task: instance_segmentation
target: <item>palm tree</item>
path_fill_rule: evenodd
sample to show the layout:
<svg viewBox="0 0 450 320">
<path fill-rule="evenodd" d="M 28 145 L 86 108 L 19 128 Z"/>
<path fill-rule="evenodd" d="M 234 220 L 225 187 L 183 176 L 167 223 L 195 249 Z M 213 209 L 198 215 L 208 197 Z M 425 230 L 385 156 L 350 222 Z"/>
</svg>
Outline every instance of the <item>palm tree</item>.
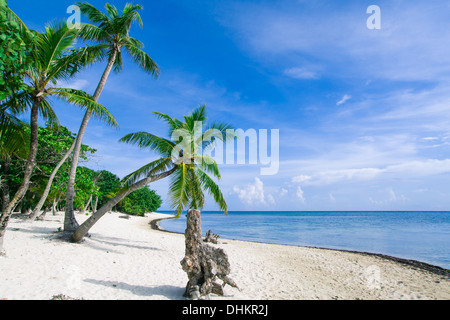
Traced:
<svg viewBox="0 0 450 320">
<path fill-rule="evenodd" d="M 131 26 L 137 21 L 142 29 L 142 21 L 138 11 L 143 9 L 141 5 L 126 4 L 121 15 L 116 8 L 108 3 L 105 5 L 106 13 L 102 12 L 89 3 L 85 2 L 83 3 L 77 3 L 82 13 L 86 15 L 92 23 L 99 25 L 97 26 L 90 24 L 82 24 L 80 31 L 80 37 L 87 41 L 93 41 L 102 46 L 107 53 L 108 62 L 94 95 L 94 101 L 98 101 L 108 78 L 113 68 L 118 73 L 123 67 L 122 50 L 124 49 L 139 66 L 146 72 L 157 78 L 160 72 L 158 67 L 148 54 L 143 51 L 143 44 L 139 40 L 132 38 L 129 34 Z M 76 169 L 78 165 L 81 143 L 91 116 L 90 110 L 87 110 L 82 122 L 78 133 L 70 170 L 66 198 L 66 205 L 64 231 L 74 231 L 79 225 L 74 223 L 74 211 L 73 204 L 75 185 Z"/>
<path fill-rule="evenodd" d="M 30 146 L 22 184 L 0 217 L 0 238 L 2 238 L 11 214 L 17 204 L 27 192 L 35 163 L 38 145 L 38 119 L 39 115 L 53 123 L 59 122 L 51 106 L 50 98 L 55 97 L 88 110 L 112 126 L 117 126 L 116 120 L 105 108 L 96 102 L 86 93 L 80 90 L 58 87 L 58 81 L 70 79 L 85 66 L 96 61 L 101 55 L 101 47 L 84 47 L 77 49 L 72 49 L 77 39 L 77 31 L 68 27 L 66 23 L 55 23 L 47 26 L 45 32 L 37 35 L 32 45 L 33 49 L 31 53 L 33 62 L 31 68 L 26 72 L 27 84 L 25 89 L 11 96 L 0 108 L 7 108 L 12 115 L 20 114 L 31 108 L 30 131 Z"/>
<path fill-rule="evenodd" d="M 202 105 L 194 110 L 190 115 L 184 117 L 184 121 L 177 120 L 165 114 L 156 112 L 157 117 L 168 123 L 170 139 L 162 138 L 146 132 L 139 132 L 126 135 L 119 141 L 132 144 L 144 149 L 149 149 L 157 153 L 161 157 L 147 164 L 125 177 L 122 181 L 122 189 L 109 201 L 78 228 L 71 238 L 75 242 L 79 242 L 99 219 L 130 193 L 151 183 L 170 176 L 171 180 L 169 191 L 169 195 L 172 207 L 178 217 L 185 208 L 202 209 L 205 202 L 204 190 L 208 192 L 214 199 L 220 209 L 227 213 L 227 204 L 219 187 L 210 175 L 211 174 L 218 179 L 222 178 L 217 164 L 210 156 L 205 155 L 200 152 L 213 147 L 215 142 L 236 137 L 227 130 L 232 128 L 229 125 L 217 122 L 207 126 L 206 107 Z"/>
<path fill-rule="evenodd" d="M 13 115 L 12 115 L 2 108 L 0 111 L 0 184 L 2 203 L 1 212 L 5 212 L 10 201 L 9 182 L 7 176 L 8 176 L 12 159 L 12 156 L 17 156 L 23 159 L 28 157 L 28 141 L 24 129 L 27 125 Z"/>
</svg>

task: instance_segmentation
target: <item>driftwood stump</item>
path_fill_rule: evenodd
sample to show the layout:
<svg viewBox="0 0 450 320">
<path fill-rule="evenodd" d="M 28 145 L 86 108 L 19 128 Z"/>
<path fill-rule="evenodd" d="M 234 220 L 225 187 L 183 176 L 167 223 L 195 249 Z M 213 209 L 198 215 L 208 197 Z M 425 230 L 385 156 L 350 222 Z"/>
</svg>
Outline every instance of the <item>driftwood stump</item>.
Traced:
<svg viewBox="0 0 450 320">
<path fill-rule="evenodd" d="M 217 234 L 213 234 L 212 231 L 213 230 L 209 230 L 206 235 L 204 242 L 208 243 L 209 242 L 214 244 L 218 244 L 219 243 L 218 239 L 221 237 Z"/>
<path fill-rule="evenodd" d="M 236 283 L 228 277 L 230 270 L 230 266 L 227 255 L 224 250 L 220 248 L 216 248 L 204 243 L 202 237 L 200 211 L 196 210 L 189 210 L 187 214 L 187 226 L 185 234 L 185 256 L 181 262 L 182 269 L 187 273 L 189 280 L 187 284 L 184 296 L 194 299 L 198 299 L 201 297 L 209 297 L 210 292 L 223 296 L 223 287 L 227 284 L 233 287 L 237 288 Z M 223 281 L 222 286 L 214 281 L 218 278 Z"/>
</svg>

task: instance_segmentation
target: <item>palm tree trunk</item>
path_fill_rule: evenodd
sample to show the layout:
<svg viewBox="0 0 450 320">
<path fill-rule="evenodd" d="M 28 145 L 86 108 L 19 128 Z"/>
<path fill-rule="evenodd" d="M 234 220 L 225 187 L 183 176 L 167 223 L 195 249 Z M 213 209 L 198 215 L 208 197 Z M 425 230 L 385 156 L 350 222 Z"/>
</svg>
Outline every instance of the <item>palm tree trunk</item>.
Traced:
<svg viewBox="0 0 450 320">
<path fill-rule="evenodd" d="M 74 233 L 72 236 L 72 242 L 78 242 L 82 240 L 82 239 L 88 232 L 96 222 L 108 212 L 118 203 L 122 200 L 129 194 L 147 185 L 152 182 L 160 180 L 170 175 L 175 172 L 176 168 L 175 166 L 174 168 L 166 172 L 153 176 L 145 178 L 134 184 L 127 190 L 119 194 L 110 200 L 81 225 Z"/>
<path fill-rule="evenodd" d="M 25 171 L 22 183 L 18 190 L 14 196 L 0 216 L 0 254 L 3 253 L 4 255 L 3 244 L 3 238 L 11 215 L 13 210 L 17 204 L 23 197 L 27 191 L 29 186 L 31 177 L 35 164 L 38 146 L 38 118 L 40 103 L 41 103 L 38 97 L 34 102 L 31 111 L 30 128 L 31 132 L 30 139 L 30 149 L 28 159 L 26 164 Z"/>
<path fill-rule="evenodd" d="M 5 212 L 8 205 L 10 201 L 9 188 L 9 182 L 6 178 L 5 180 L 1 181 L 2 202 L 2 212 Z M 1 162 L 1 166 L 0 170 L 2 177 L 5 177 L 9 173 L 11 161 L 11 159 L 9 155 L 5 160 Z"/>
<path fill-rule="evenodd" d="M 75 184 L 76 170 L 78 165 L 82 141 L 84 135 L 92 113 L 90 110 L 87 110 L 82 122 L 78 133 L 74 150 L 73 155 L 71 166 L 69 173 L 69 177 L 66 198 L 65 218 L 64 225 L 64 231 L 75 231 L 79 225 L 76 220 L 74 214 L 73 202 L 75 190 Z M 98 85 L 95 93 L 93 97 L 93 101 L 97 102 L 103 90 L 110 73 L 112 69 L 117 55 L 117 51 L 114 51 L 109 60 L 106 68 Z"/>
<path fill-rule="evenodd" d="M 38 217 L 37 217 L 36 221 L 37 220 L 43 221 L 47 213 L 50 209 L 50 206 L 46 206 L 44 209 L 42 214 Z"/>
<path fill-rule="evenodd" d="M 89 199 L 85 206 L 84 207 L 79 213 L 80 214 L 84 214 L 88 208 L 92 201 L 92 194 L 91 194 Z"/>
<path fill-rule="evenodd" d="M 94 214 L 97 210 L 98 200 L 98 196 L 96 196 L 95 201 L 94 203 L 93 201 L 92 211 Z"/>
<path fill-rule="evenodd" d="M 52 209 L 52 213 L 55 217 L 57 210 L 57 205 L 59 201 L 59 197 L 57 201 L 56 199 L 56 197 L 53 201 Z"/>
<path fill-rule="evenodd" d="M 74 149 L 76 141 L 74 140 L 71 146 L 63 157 L 54 169 L 49 178 L 48 182 L 41 198 L 39 202 L 31 214 L 27 219 L 31 221 L 31 222 L 34 221 L 41 209 L 47 199 L 49 193 L 54 179 L 61 166 L 63 165 L 70 155 Z"/>
</svg>

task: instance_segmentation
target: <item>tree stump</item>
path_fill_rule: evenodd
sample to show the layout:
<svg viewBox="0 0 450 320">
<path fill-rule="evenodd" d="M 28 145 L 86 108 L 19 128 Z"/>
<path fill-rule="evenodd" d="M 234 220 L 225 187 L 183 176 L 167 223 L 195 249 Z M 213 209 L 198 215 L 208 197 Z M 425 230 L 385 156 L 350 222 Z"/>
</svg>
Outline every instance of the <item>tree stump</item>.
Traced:
<svg viewBox="0 0 450 320">
<path fill-rule="evenodd" d="M 209 297 L 210 292 L 218 295 L 223 296 L 223 287 L 227 284 L 233 287 L 237 288 L 236 283 L 228 277 L 230 270 L 230 266 L 227 255 L 224 250 L 220 248 L 216 248 L 204 243 L 202 237 L 200 211 L 196 210 L 189 210 L 187 214 L 187 227 L 185 233 L 185 256 L 181 262 L 182 269 L 187 273 L 189 281 L 188 281 L 184 295 L 186 297 L 194 299 L 198 299 L 201 297 Z M 221 285 L 214 281 L 218 278 L 224 282 Z"/>
</svg>

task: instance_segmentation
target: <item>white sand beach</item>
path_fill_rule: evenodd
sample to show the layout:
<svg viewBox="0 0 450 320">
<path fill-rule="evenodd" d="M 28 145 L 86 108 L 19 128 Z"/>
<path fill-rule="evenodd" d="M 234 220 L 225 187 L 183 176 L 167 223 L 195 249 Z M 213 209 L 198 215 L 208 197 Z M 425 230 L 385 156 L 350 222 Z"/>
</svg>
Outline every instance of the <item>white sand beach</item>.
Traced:
<svg viewBox="0 0 450 320">
<path fill-rule="evenodd" d="M 184 256 L 184 236 L 150 229 L 150 220 L 165 218 L 163 214 L 150 214 L 145 217 L 118 218 L 123 214 L 109 213 L 90 230 L 91 237 L 80 244 L 69 243 L 57 239 L 57 230 L 63 225 L 63 214 L 53 216 L 48 214 L 45 221 L 37 221 L 31 224 L 16 218 L 11 219 L 5 238 L 6 257 L 0 257 L 0 299 L 16 300 L 27 299 L 49 300 L 56 295 L 62 294 L 72 298 L 91 300 L 184 299 L 182 295 L 188 278 L 181 268 L 180 261 Z M 213 299 L 285 300 L 348 299 L 450 299 L 450 280 L 447 276 L 376 256 L 330 250 L 246 242 L 222 239 L 220 246 L 227 252 L 231 265 L 231 275 L 241 290 L 225 286 L 225 297 L 212 296 Z M 87 217 L 78 215 L 77 219 L 81 222 Z"/>
</svg>

